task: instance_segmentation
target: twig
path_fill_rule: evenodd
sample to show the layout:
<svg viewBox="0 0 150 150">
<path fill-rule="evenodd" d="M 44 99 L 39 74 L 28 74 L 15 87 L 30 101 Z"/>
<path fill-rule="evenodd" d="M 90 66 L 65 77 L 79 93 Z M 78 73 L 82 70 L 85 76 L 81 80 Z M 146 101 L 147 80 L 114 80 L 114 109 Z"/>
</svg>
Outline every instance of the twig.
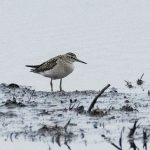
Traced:
<svg viewBox="0 0 150 150">
<path fill-rule="evenodd" d="M 144 75 L 144 72 L 141 77 L 139 77 L 141 78 L 137 80 L 137 84 L 140 85 L 142 85 L 144 82 L 142 79 Z"/>
<path fill-rule="evenodd" d="M 95 103 L 96 103 L 98 98 L 104 93 L 106 89 L 110 87 L 110 84 L 109 84 L 103 88 L 99 93 L 93 100 L 89 107 L 87 112 L 90 113 L 92 108 L 94 107 Z"/>
<path fill-rule="evenodd" d="M 140 79 L 141 81 L 144 75 L 144 73 L 143 73 Z"/>
</svg>

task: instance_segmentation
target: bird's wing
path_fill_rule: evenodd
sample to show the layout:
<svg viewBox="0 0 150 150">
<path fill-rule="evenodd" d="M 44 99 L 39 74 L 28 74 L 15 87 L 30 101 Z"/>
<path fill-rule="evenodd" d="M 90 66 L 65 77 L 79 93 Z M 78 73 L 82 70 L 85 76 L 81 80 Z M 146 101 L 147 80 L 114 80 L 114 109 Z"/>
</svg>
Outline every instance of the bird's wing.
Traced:
<svg viewBox="0 0 150 150">
<path fill-rule="evenodd" d="M 28 65 L 28 67 L 32 67 L 34 69 L 31 69 L 31 72 L 37 73 L 42 72 L 53 69 L 54 66 L 57 65 L 58 58 L 62 56 L 58 56 L 56 57 L 55 57 L 41 64 L 36 66 L 32 66 Z"/>
</svg>

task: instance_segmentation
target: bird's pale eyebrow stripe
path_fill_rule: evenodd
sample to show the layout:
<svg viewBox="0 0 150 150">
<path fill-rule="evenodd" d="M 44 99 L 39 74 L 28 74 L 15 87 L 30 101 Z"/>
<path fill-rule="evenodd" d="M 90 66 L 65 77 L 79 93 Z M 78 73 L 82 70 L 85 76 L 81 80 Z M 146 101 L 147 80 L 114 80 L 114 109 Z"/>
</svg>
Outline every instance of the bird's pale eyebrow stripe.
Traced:
<svg viewBox="0 0 150 150">
<path fill-rule="evenodd" d="M 75 57 L 77 56 L 73 53 L 69 53 L 67 54 L 74 57 L 75 55 Z"/>
</svg>

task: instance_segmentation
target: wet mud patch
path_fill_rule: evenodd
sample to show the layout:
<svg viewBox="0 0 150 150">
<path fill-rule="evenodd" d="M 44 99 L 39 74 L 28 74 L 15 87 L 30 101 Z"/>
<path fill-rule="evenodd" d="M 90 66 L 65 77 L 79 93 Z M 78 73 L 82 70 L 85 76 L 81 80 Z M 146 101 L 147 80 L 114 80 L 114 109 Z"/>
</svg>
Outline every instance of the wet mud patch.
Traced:
<svg viewBox="0 0 150 150">
<path fill-rule="evenodd" d="M 65 145 L 67 149 L 77 149 L 72 146 L 76 142 L 76 146 L 84 143 L 97 143 L 98 146 L 105 142 L 112 145 L 112 149 L 116 149 L 109 141 L 116 143 L 120 137 L 121 132 L 124 127 L 124 132 L 122 132 L 122 138 L 127 141 L 125 145 L 126 147 L 130 147 L 129 139 L 128 135 L 134 123 L 137 118 L 140 125 L 135 132 L 134 137 L 140 144 L 143 149 L 143 137 L 146 137 L 148 142 L 149 137 L 150 125 L 149 127 L 150 119 L 150 115 L 146 115 L 150 113 L 150 98 L 147 93 L 136 94 L 124 93 L 115 92 L 111 90 L 102 94 L 98 99 L 93 108 L 88 113 L 88 110 L 93 100 L 99 93 L 99 91 L 85 91 L 63 92 L 52 92 L 34 91 L 31 87 L 10 85 L 0 84 L 0 119 L 1 123 L 0 127 L 1 131 L 0 133 L 0 137 L 7 141 L 14 142 L 18 140 L 23 139 L 35 142 L 39 141 L 44 142 L 55 145 L 61 146 Z M 136 143 L 134 139 L 135 145 Z"/>
</svg>

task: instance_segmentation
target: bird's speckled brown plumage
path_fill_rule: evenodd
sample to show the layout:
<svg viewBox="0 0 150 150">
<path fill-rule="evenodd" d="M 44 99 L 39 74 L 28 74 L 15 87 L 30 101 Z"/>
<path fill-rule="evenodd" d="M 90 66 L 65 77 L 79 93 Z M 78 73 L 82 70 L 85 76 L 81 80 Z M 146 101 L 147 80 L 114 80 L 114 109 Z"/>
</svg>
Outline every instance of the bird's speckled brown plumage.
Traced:
<svg viewBox="0 0 150 150">
<path fill-rule="evenodd" d="M 29 67 L 34 68 L 30 70 L 32 71 L 30 72 L 38 73 L 53 69 L 57 63 L 58 58 L 62 57 L 61 56 L 60 54 L 59 56 L 57 56 L 39 65 L 32 66 L 28 65 L 26 66 Z"/>
</svg>

